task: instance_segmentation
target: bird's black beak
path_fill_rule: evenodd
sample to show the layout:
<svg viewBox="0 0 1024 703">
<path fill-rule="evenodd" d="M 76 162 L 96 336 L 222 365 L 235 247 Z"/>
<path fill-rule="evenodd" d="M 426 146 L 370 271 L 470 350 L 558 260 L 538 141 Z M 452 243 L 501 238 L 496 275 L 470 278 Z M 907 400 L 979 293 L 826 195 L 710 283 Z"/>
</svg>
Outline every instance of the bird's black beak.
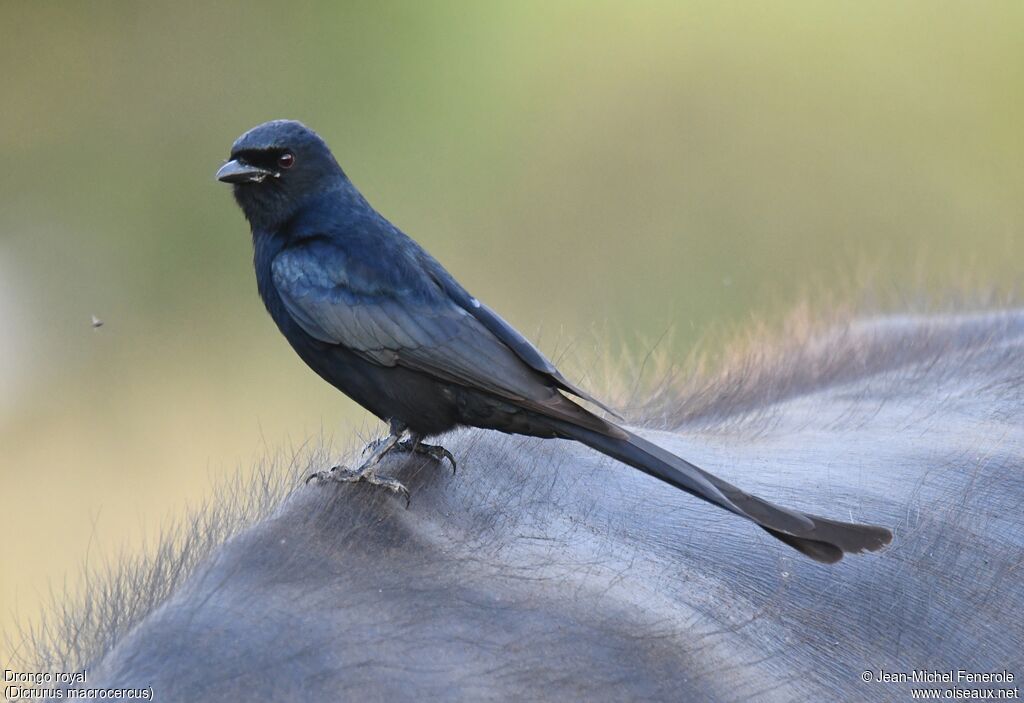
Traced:
<svg viewBox="0 0 1024 703">
<path fill-rule="evenodd" d="M 236 159 L 233 159 L 224 164 L 216 173 L 217 180 L 228 183 L 237 184 L 244 183 L 261 182 L 269 176 L 277 177 L 278 174 L 270 170 L 255 166 Z"/>
</svg>

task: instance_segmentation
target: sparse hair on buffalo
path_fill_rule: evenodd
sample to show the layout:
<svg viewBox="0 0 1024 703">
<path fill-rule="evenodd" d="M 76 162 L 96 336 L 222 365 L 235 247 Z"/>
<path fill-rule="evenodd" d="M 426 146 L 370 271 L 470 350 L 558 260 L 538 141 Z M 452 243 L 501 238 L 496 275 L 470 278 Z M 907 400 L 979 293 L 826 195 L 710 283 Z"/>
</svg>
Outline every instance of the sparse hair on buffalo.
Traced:
<svg viewBox="0 0 1024 703">
<path fill-rule="evenodd" d="M 1024 638 L 1016 615 L 1024 605 L 1020 586 L 1024 447 L 1024 313 L 1017 310 L 875 315 L 819 314 L 804 305 L 773 331 L 758 324 L 714 358 L 696 355 L 677 365 L 667 350 L 606 360 L 586 381 L 635 425 L 655 430 L 679 452 L 770 497 L 833 511 L 836 517 L 897 525 L 892 549 L 823 571 L 769 550 L 749 550 L 755 531 L 722 519 L 583 449 L 478 431 L 459 431 L 449 438 L 461 464 L 456 478 L 424 463 L 392 462 L 414 494 L 411 510 L 357 487 L 295 490 L 301 477 L 332 462 L 322 443 L 277 457 L 236 478 L 164 537 L 152 554 L 126 558 L 103 573 L 90 573 L 85 592 L 55 598 L 42 625 L 23 631 L 14 665 L 28 670 L 97 668 L 97 677 L 119 682 L 160 662 L 180 677 L 187 660 L 160 648 L 183 637 L 182 621 L 216 623 L 225 601 L 243 603 L 226 629 L 257 672 L 314 647 L 317 657 L 287 688 L 316 697 L 309 676 L 342 695 L 386 697 L 388 691 L 446 696 L 589 695 L 607 699 L 610 691 L 657 697 L 690 689 L 710 699 L 842 693 L 863 669 L 884 665 L 927 668 L 1019 665 Z M 379 657 L 432 657 L 442 663 L 407 676 L 377 662 Z M 287 634 L 270 641 L 246 613 L 263 609 Z M 192 697 L 224 692 L 176 679 L 164 685 Z M 534 639 L 546 635 L 539 659 L 518 638 Z M 216 667 L 218 649 L 199 648 L 195 656 Z M 861 696 L 883 699 L 894 689 L 856 688 Z M 404 609 L 408 597 L 426 609 L 414 615 Z M 761 688 L 766 670 L 775 674 L 770 689 Z M 487 667 L 507 660 L 503 675 Z M 273 640 L 279 653 L 258 649 Z M 984 633 L 1001 622 L 1000 634 Z"/>
</svg>

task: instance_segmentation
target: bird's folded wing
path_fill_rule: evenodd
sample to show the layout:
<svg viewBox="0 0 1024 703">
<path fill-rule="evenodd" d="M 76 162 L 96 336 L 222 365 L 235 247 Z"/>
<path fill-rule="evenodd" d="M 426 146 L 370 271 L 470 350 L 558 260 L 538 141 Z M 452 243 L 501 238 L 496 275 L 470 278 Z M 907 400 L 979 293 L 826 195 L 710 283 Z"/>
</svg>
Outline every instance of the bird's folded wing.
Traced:
<svg viewBox="0 0 1024 703">
<path fill-rule="evenodd" d="M 427 254 L 424 254 L 424 264 L 429 274 L 454 302 L 468 312 L 510 349 L 524 362 L 535 370 L 547 376 L 560 388 L 600 407 L 614 416 L 619 417 L 616 412 L 565 378 L 557 368 L 531 343 L 497 313 L 471 295 L 435 260 Z"/>
<path fill-rule="evenodd" d="M 406 260 L 401 253 L 385 262 L 348 259 L 340 249 L 326 244 L 288 248 L 272 262 L 273 282 L 289 314 L 311 336 L 326 343 L 340 345 L 376 363 L 387 366 L 403 365 L 435 377 L 519 402 L 549 415 L 583 423 L 605 433 L 610 429 L 606 423 L 563 398 L 544 375 L 531 367 L 466 309 L 455 303 L 413 259 Z"/>
</svg>

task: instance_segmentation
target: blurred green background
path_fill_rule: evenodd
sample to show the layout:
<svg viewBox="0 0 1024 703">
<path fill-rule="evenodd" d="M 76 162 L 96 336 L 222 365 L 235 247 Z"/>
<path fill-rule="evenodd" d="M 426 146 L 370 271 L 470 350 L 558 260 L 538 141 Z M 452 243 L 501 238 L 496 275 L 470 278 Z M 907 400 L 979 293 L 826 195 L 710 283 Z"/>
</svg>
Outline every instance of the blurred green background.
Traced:
<svg viewBox="0 0 1024 703">
<path fill-rule="evenodd" d="M 255 294 L 248 227 L 214 174 L 238 133 L 269 118 L 299 118 L 320 132 L 372 203 L 434 253 L 465 285 L 549 350 L 603 328 L 621 340 L 654 339 L 671 326 L 680 355 L 710 328 L 791 305 L 809 285 L 845 280 L 866 266 L 883 292 L 915 277 L 938 287 L 965 274 L 1000 287 L 1019 283 L 1024 208 L 1024 4 L 928 2 L 732 2 L 66 3 L 0 2 L 0 490 L 4 515 L 0 558 L 0 624 L 8 634 L 16 616 L 32 619 L 50 589 L 79 588 L 85 556 L 94 565 L 141 546 L 224 476 L 270 452 L 324 431 L 345 444 L 357 429 L 375 427 L 358 408 L 307 370 L 280 337 Z"/>
</svg>

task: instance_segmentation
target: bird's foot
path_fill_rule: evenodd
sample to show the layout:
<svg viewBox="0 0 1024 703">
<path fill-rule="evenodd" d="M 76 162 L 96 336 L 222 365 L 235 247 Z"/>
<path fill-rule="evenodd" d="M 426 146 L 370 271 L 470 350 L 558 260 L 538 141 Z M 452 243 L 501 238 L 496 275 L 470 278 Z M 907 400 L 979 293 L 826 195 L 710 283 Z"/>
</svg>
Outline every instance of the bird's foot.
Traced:
<svg viewBox="0 0 1024 703">
<path fill-rule="evenodd" d="M 410 502 L 410 492 L 402 483 L 396 480 L 377 476 L 376 470 L 384 456 L 395 448 L 400 442 L 401 434 L 393 433 L 387 437 L 374 441 L 367 447 L 372 449 L 372 453 L 361 466 L 354 470 L 338 466 L 333 467 L 329 470 L 316 472 L 307 478 L 307 483 L 315 479 L 319 482 L 332 481 L 347 483 L 364 481 L 372 485 L 386 488 L 405 497 L 407 508 Z"/>
<path fill-rule="evenodd" d="M 405 452 L 416 453 L 430 458 L 439 463 L 443 463 L 446 459 L 450 464 L 454 475 L 457 469 L 456 461 L 452 453 L 442 446 L 425 444 L 421 442 L 415 442 L 411 440 L 405 440 L 396 445 L 395 449 Z"/>
<path fill-rule="evenodd" d="M 371 485 L 385 488 L 404 497 L 406 501 L 406 508 L 410 503 L 410 493 L 404 484 L 394 479 L 378 476 L 376 473 L 376 465 L 369 467 L 353 470 L 342 471 L 336 479 L 340 482 L 359 482 L 363 481 Z"/>
<path fill-rule="evenodd" d="M 457 469 L 456 461 L 452 453 L 442 446 L 425 444 L 414 435 L 411 439 L 405 439 L 392 444 L 386 451 L 396 451 L 404 453 L 416 453 L 430 458 L 441 464 L 446 460 L 450 463 L 454 474 Z M 372 441 L 364 448 L 363 453 L 376 452 L 388 444 L 390 437 L 383 437 Z"/>
<path fill-rule="evenodd" d="M 385 488 L 404 497 L 406 501 L 406 508 L 410 503 L 410 492 L 402 483 L 394 479 L 378 476 L 376 472 L 376 465 L 368 467 L 364 466 L 357 469 L 350 469 L 340 466 L 335 466 L 328 470 L 321 470 L 310 475 L 307 479 L 307 483 L 315 480 L 320 483 L 329 481 L 343 483 L 350 483 L 365 482 L 371 485 Z"/>
</svg>

